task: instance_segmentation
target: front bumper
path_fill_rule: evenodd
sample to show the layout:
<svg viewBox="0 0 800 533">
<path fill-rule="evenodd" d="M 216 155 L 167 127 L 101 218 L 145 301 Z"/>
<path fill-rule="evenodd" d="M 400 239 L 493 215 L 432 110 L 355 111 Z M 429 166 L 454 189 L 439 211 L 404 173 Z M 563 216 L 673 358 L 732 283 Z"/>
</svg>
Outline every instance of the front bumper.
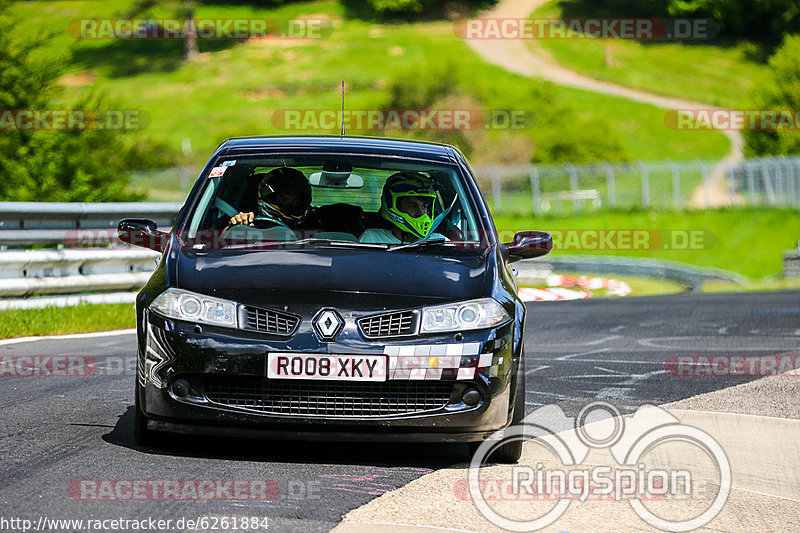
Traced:
<svg viewBox="0 0 800 533">
<path fill-rule="evenodd" d="M 344 334 L 335 342 L 325 343 L 299 335 L 289 339 L 272 337 L 259 333 L 204 326 L 168 319 L 152 312 L 145 312 L 139 330 L 138 392 L 141 410 L 148 420 L 148 429 L 188 434 L 231 435 L 271 438 L 301 438 L 351 440 L 449 442 L 479 441 L 510 423 L 519 357 L 513 342 L 514 321 L 490 330 L 368 341 L 355 334 Z M 385 383 L 300 380 L 276 380 L 267 378 L 266 359 L 269 352 L 327 353 L 340 354 L 386 354 L 390 373 Z M 461 397 L 468 387 L 480 392 L 480 402 L 468 406 Z M 172 388 L 177 379 L 190 383 L 190 393 L 180 397 Z"/>
</svg>

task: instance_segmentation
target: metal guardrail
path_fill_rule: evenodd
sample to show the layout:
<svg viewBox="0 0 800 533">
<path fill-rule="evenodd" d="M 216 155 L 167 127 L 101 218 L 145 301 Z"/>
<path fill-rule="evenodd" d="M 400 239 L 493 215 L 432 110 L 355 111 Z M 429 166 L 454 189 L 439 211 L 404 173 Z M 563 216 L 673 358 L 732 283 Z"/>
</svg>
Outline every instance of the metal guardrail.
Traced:
<svg viewBox="0 0 800 533">
<path fill-rule="evenodd" d="M 155 267 L 155 261 L 160 257 L 159 253 L 144 249 L 74 249 L 7 251 L 0 252 L 0 297 L 25 296 L 45 294 L 64 294 L 121 290 L 128 290 L 139 288 L 147 281 Z"/>
<path fill-rule="evenodd" d="M 0 202 L 0 247 L 16 247 L 36 245 L 55 246 L 61 244 L 71 246 L 73 241 L 79 241 L 83 235 L 86 239 L 93 239 L 90 244 L 101 245 L 118 243 L 115 231 L 120 218 L 147 218 L 153 220 L 161 227 L 171 227 L 182 204 L 174 202 L 168 203 L 145 202 L 101 203 Z"/>
<path fill-rule="evenodd" d="M 178 203 L 64 203 L 0 202 L 0 297 L 76 294 L 90 292 L 123 291 L 140 288 L 148 279 L 160 254 L 147 249 L 131 248 L 117 240 L 116 230 L 119 220 L 127 217 L 153 219 L 163 228 L 171 227 L 182 204 Z M 22 246 L 48 246 L 52 249 L 21 250 Z"/>
</svg>

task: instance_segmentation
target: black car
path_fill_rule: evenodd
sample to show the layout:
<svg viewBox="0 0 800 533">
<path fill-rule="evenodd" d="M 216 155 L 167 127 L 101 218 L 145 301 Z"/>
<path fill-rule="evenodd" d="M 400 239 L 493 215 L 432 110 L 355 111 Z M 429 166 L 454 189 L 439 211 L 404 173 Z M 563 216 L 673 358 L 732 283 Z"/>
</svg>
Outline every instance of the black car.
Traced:
<svg viewBox="0 0 800 533">
<path fill-rule="evenodd" d="M 553 247 L 548 233 L 518 232 L 512 243 L 501 243 L 485 201 L 463 155 L 453 146 L 416 141 L 344 136 L 271 136 L 230 139 L 217 148 L 192 190 L 170 233 L 162 232 L 149 220 L 125 219 L 118 225 L 121 240 L 163 252 L 157 269 L 137 297 L 138 364 L 135 401 L 135 437 L 140 444 L 152 443 L 159 432 L 284 438 L 468 442 L 474 447 L 491 434 L 522 419 L 524 412 L 523 331 L 525 311 L 509 264 L 515 260 L 544 255 Z M 279 206 L 276 175 L 291 175 L 300 191 Z M 493 457 L 502 461 L 517 461 L 522 443 L 505 444 Z M 403 195 L 411 194 L 423 214 L 398 211 Z"/>
</svg>

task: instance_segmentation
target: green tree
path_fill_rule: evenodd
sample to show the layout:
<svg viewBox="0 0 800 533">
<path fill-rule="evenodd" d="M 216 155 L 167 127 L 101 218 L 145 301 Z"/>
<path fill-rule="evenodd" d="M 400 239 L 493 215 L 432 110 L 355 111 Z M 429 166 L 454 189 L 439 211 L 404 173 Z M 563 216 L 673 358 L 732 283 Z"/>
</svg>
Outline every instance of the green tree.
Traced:
<svg viewBox="0 0 800 533">
<path fill-rule="evenodd" d="M 172 165 L 174 156 L 162 146 L 152 145 L 142 137 L 111 129 L 49 130 L 19 130 L 9 126 L 7 120 L 0 128 L 0 201 L 126 201 L 140 199 L 142 195 L 128 189 L 128 173 L 132 170 L 146 170 Z M 29 36 L 16 31 L 17 21 L 9 12 L 10 1 L 0 0 L 0 85 L 0 108 L 7 117 L 18 110 L 80 109 L 103 114 L 113 104 L 96 97 L 83 99 L 70 105 L 63 100 L 58 80 L 64 73 L 68 58 L 45 58 L 40 49 L 50 36 L 44 35 Z"/>
<path fill-rule="evenodd" d="M 749 156 L 782 155 L 800 155 L 800 133 L 797 114 L 800 109 L 800 34 L 787 36 L 768 62 L 772 73 L 771 78 L 759 84 L 752 94 L 753 108 L 757 109 L 781 111 L 787 124 L 794 124 L 794 128 L 787 128 L 774 131 L 745 131 L 745 153 Z"/>
<path fill-rule="evenodd" d="M 786 33 L 796 31 L 800 26 L 800 3 L 796 0 L 671 0 L 668 8 L 670 16 L 681 17 L 706 17 L 715 19 L 719 24 L 723 33 L 730 36 L 752 38 L 773 43 L 778 42 Z"/>
<path fill-rule="evenodd" d="M 151 12 L 155 8 L 164 8 L 175 14 L 175 18 L 185 20 L 187 25 L 193 24 L 196 5 L 195 0 L 136 0 L 130 8 L 125 13 L 126 18 L 140 17 Z M 198 54 L 197 36 L 191 32 L 187 32 L 184 47 L 184 59 L 190 61 L 196 59 Z"/>
</svg>

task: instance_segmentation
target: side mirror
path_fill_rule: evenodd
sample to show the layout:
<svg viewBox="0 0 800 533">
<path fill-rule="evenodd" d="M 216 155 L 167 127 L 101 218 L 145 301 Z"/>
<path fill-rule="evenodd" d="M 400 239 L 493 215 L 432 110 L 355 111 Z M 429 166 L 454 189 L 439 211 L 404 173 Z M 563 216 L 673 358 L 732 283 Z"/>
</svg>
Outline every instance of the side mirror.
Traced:
<svg viewBox="0 0 800 533">
<path fill-rule="evenodd" d="M 516 261 L 521 259 L 534 258 L 546 255 L 552 251 L 553 245 L 552 237 L 549 233 L 538 231 L 523 231 L 515 234 L 513 242 L 509 243 L 504 243 L 510 262 Z"/>
<path fill-rule="evenodd" d="M 156 223 L 151 220 L 145 219 L 124 219 L 119 222 L 117 230 L 119 239 L 124 242 L 136 246 L 145 247 L 160 252 L 162 252 L 166 246 L 167 240 L 167 234 L 157 229 Z"/>
</svg>

